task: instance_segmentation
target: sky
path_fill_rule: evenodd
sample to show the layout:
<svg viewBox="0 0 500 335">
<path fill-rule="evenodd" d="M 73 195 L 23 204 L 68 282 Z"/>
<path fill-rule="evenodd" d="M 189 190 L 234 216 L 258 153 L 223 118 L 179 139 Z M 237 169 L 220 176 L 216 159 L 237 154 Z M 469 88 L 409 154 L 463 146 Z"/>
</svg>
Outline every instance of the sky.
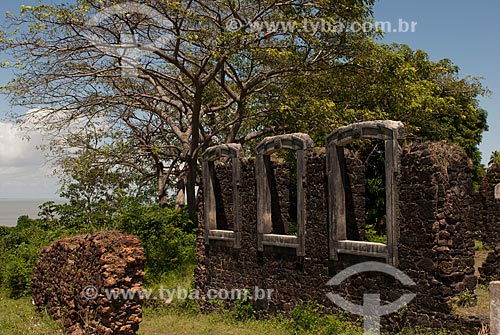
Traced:
<svg viewBox="0 0 500 335">
<path fill-rule="evenodd" d="M 58 199 L 58 191 L 59 187 L 56 178 L 51 176 L 52 168 L 46 160 L 44 153 L 36 148 L 44 143 L 42 134 L 20 132 L 15 126 L 6 119 L 6 114 L 12 111 L 23 113 L 27 111 L 19 108 L 12 108 L 6 96 L 0 95 L 0 199 L 19 199 L 54 200 Z M 37 5 L 38 0 L 2 0 L 0 4 L 0 27 L 5 27 L 5 14 L 8 10 L 15 15 L 19 14 L 21 5 Z M 13 76 L 12 71 L 7 69 L 0 69 L 0 85 L 5 85 Z M 54 0 L 44 0 L 43 3 L 54 4 Z M 0 61 L 4 61 L 6 57 L 0 53 Z"/>
<path fill-rule="evenodd" d="M 483 164 L 487 165 L 492 152 L 500 149 L 499 137 L 500 131 L 500 15 L 500 0 L 479 0 L 475 1 L 449 0 L 381 0 L 376 3 L 374 10 L 376 21 L 390 21 L 397 25 L 400 19 L 417 22 L 415 33 L 387 33 L 383 39 L 383 43 L 397 43 L 406 44 L 415 49 L 420 49 L 426 51 L 432 60 L 436 61 L 445 58 L 451 59 L 455 65 L 459 66 L 462 76 L 470 75 L 483 78 L 482 83 L 492 91 L 491 95 L 481 99 L 480 106 L 488 112 L 489 131 L 484 134 L 480 149 L 483 155 Z"/>
<path fill-rule="evenodd" d="M 483 163 L 487 163 L 492 151 L 500 149 L 494 134 L 500 133 L 500 68 L 498 64 L 500 57 L 500 1 L 494 0 L 460 1 L 454 0 L 380 0 L 374 6 L 375 21 L 390 21 L 397 28 L 400 19 L 410 23 L 416 21 L 415 32 L 387 33 L 381 42 L 406 44 L 415 49 L 421 49 L 427 52 L 432 60 L 436 61 L 447 57 L 460 67 L 462 76 L 470 75 L 482 77 L 482 83 L 493 92 L 490 96 L 481 99 L 481 107 L 488 111 L 489 132 L 485 133 L 480 149 L 483 153 Z M 51 177 L 51 167 L 46 161 L 43 153 L 35 148 L 44 142 L 41 134 L 28 134 L 30 141 L 26 140 L 27 135 L 17 130 L 5 117 L 12 108 L 6 96 L 0 96 L 0 199 L 43 199 L 47 200 L 57 198 L 58 183 L 56 177 Z M 21 5 L 36 5 L 38 0 L 5 0 L 0 3 L 0 13 L 11 12 L 18 15 Z M 0 69 L 0 85 L 4 85 L 13 76 L 10 70 Z M 46 4 L 53 4 L 63 0 L 41 0 Z M 0 24 L 4 24 L 3 14 L 0 14 Z M 27 112 L 21 109 L 13 109 L 18 112 Z M 0 62 L 4 58 L 0 54 Z"/>
</svg>

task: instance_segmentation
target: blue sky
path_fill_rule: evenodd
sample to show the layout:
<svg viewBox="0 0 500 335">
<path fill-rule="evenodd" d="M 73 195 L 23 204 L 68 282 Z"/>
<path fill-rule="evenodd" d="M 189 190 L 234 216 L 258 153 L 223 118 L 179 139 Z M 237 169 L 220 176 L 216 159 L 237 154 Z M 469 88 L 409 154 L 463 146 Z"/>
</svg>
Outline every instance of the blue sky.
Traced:
<svg viewBox="0 0 500 335">
<path fill-rule="evenodd" d="M 460 1 L 454 0 L 380 0 L 374 7 L 376 21 L 390 21 L 397 25 L 399 19 L 418 22 L 414 33 L 387 33 L 382 42 L 407 44 L 412 48 L 425 50 L 433 61 L 448 57 L 461 68 L 461 74 L 484 77 L 483 82 L 492 92 L 491 96 L 481 99 L 481 106 L 489 112 L 488 123 L 491 130 L 485 134 L 480 148 L 483 153 L 483 162 L 487 162 L 492 151 L 500 149 L 494 134 L 500 132 L 500 67 L 497 63 L 500 58 L 500 1 L 496 0 Z M 49 176 L 51 169 L 45 162 L 43 154 L 36 150 L 35 146 L 43 141 L 39 134 L 33 134 L 30 142 L 23 141 L 21 134 L 2 118 L 11 108 L 6 98 L 0 95 L 0 198 L 19 198 L 48 199 L 55 198 L 58 188 L 56 179 Z M 36 5 L 38 0 L 5 0 L 0 3 L 0 14 L 8 11 L 18 15 L 21 5 Z M 9 70 L 0 69 L 0 85 L 4 84 L 13 76 Z M 46 4 L 53 4 L 64 0 L 42 0 Z M 3 27 L 3 14 L 0 15 Z"/>
<path fill-rule="evenodd" d="M 57 192 L 58 188 L 57 179 L 51 176 L 51 165 L 47 163 L 43 153 L 36 149 L 36 146 L 42 143 L 42 136 L 39 134 L 30 134 L 31 140 L 29 141 L 25 140 L 25 134 L 19 132 L 9 123 L 4 120 L 5 115 L 12 110 L 9 102 L 6 97 L 0 95 L 0 199 L 29 199 L 46 200 L 57 199 Z M 37 5 L 38 0 L 3 0 L 0 4 L 0 23 L 1 27 L 5 27 L 5 12 L 9 11 L 16 15 L 19 14 L 21 5 Z M 0 85 L 5 85 L 12 77 L 12 70 L 0 69 Z M 44 0 L 43 3 L 52 4 L 57 1 L 52 0 Z M 0 61 L 6 60 L 5 56 L 0 54 Z M 19 112 L 25 112 L 23 109 L 18 108 L 14 109 Z"/>
<path fill-rule="evenodd" d="M 488 111 L 489 132 L 485 133 L 480 148 L 483 154 L 483 163 L 487 163 L 492 151 L 499 150 L 498 135 L 500 131 L 500 68 L 499 64 L 500 58 L 500 1 L 495 0 L 462 1 L 452 0 L 382 0 L 376 3 L 374 10 L 376 21 L 389 21 L 397 23 L 400 18 L 409 22 L 416 20 L 417 24 L 415 33 L 387 33 L 382 42 L 407 44 L 414 49 L 421 49 L 427 52 L 432 60 L 436 61 L 447 57 L 460 67 L 462 76 L 469 75 L 483 77 L 482 83 L 492 91 L 491 96 L 481 99 L 481 107 Z"/>
</svg>

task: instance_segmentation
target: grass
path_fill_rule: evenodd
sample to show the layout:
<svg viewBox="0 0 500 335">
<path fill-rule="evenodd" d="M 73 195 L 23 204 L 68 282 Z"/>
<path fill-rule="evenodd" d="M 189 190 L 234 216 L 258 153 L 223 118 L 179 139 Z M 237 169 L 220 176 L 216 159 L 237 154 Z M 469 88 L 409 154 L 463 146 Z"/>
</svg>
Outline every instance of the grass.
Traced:
<svg viewBox="0 0 500 335">
<path fill-rule="evenodd" d="M 207 334 L 228 335 L 322 335 L 363 335 L 361 326 L 350 323 L 341 317 L 333 316 L 313 316 L 306 311 L 300 315 L 305 317 L 293 318 L 275 317 L 265 320 L 259 320 L 251 319 L 243 321 L 236 321 L 230 312 L 205 314 L 175 307 L 144 307 L 144 318 L 140 328 L 139 335 L 203 335 Z M 63 334 L 61 325 L 51 320 L 46 313 L 37 313 L 29 298 L 15 299 L 6 298 L 4 294 L 0 294 L 0 335 L 54 335 Z M 431 333 L 410 328 L 396 335 L 438 335 L 453 334 L 446 331 L 436 331 Z"/>
<path fill-rule="evenodd" d="M 195 302 L 172 301 L 168 302 L 155 300 L 146 302 L 143 311 L 143 321 L 140 327 L 139 335 L 202 335 L 206 334 L 231 335 L 272 335 L 359 335 L 364 334 L 359 324 L 353 324 L 344 317 L 331 315 L 321 316 L 316 306 L 305 305 L 296 311 L 292 311 L 292 318 L 287 318 L 280 316 L 274 317 L 264 320 L 257 320 L 251 317 L 240 321 L 235 312 L 228 311 L 221 313 L 202 314 Z M 8 298 L 0 291 L 0 335 L 53 335 L 62 334 L 62 326 L 58 323 L 52 321 L 46 313 L 38 313 L 28 297 L 16 300 Z M 456 307 L 454 312 L 464 317 L 474 316 L 487 319 L 489 315 L 489 298 L 488 287 L 480 284 L 475 291 L 477 303 L 467 307 Z M 161 278 L 160 284 L 152 284 L 147 287 L 156 291 L 161 287 L 173 289 L 178 287 L 188 289 L 192 287 L 194 266 L 189 266 L 175 273 Z M 396 335 L 437 335 L 452 334 L 444 330 L 432 332 L 420 331 L 411 327 Z M 488 252 L 480 245 L 476 245 L 476 268 L 482 264 Z"/>
<path fill-rule="evenodd" d="M 0 294 L 0 335 L 48 335 L 63 334 L 61 325 L 51 320 L 51 318 L 45 313 L 37 313 L 31 302 L 31 298 L 27 297 L 15 300 L 8 298 L 3 294 Z"/>
<path fill-rule="evenodd" d="M 146 308 L 144 311 L 144 320 L 140 328 L 139 335 L 196 335 L 200 334 L 239 335 L 268 334 L 283 335 L 288 335 L 292 333 L 281 323 L 277 320 L 272 320 L 260 321 L 252 320 L 237 322 L 229 320 L 226 315 L 214 313 L 208 315 L 200 314 L 188 314 L 171 310 L 157 310 Z"/>
<path fill-rule="evenodd" d="M 470 306 L 455 306 L 454 313 L 462 317 L 476 317 L 480 319 L 485 324 L 489 323 L 490 305 L 489 289 L 487 285 L 478 285 L 475 290 L 476 301 Z"/>
</svg>

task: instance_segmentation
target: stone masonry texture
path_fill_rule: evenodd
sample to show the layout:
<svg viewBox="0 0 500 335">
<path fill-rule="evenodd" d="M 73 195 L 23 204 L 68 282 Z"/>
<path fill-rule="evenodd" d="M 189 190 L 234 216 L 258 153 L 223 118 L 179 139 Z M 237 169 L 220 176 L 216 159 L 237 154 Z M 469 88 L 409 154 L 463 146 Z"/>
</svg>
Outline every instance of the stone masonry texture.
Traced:
<svg viewBox="0 0 500 335">
<path fill-rule="evenodd" d="M 384 318 L 384 326 L 389 329 L 397 328 L 402 314 L 410 321 L 427 328 L 465 329 L 472 332 L 479 324 L 474 320 L 460 319 L 452 314 L 453 301 L 467 290 L 473 294 L 477 281 L 474 272 L 474 226 L 468 218 L 474 210 L 474 193 L 471 177 L 472 166 L 469 159 L 460 148 L 442 143 L 427 142 L 407 145 L 401 149 L 401 166 L 398 178 L 400 211 L 398 248 L 399 252 L 399 269 L 408 275 L 417 285 L 412 287 L 405 287 L 395 279 L 380 273 L 365 273 L 352 277 L 338 286 L 326 286 L 328 281 L 345 268 L 364 261 L 386 261 L 380 258 L 342 254 L 338 261 L 329 260 L 329 232 L 327 176 L 325 149 L 316 149 L 307 156 L 306 212 L 305 257 L 300 257 L 287 247 L 266 246 L 263 252 L 257 251 L 257 226 L 255 158 L 243 158 L 240 184 L 241 208 L 241 248 L 235 248 L 226 241 L 211 240 L 205 245 L 203 230 L 203 201 L 199 205 L 199 237 L 197 243 L 198 264 L 195 274 L 195 287 L 205 293 L 210 289 L 252 289 L 256 287 L 274 291 L 270 299 L 253 300 L 252 304 L 258 314 L 288 312 L 301 302 L 314 301 L 324 306 L 328 312 L 337 313 L 338 309 L 327 297 L 327 292 L 338 293 L 353 303 L 362 304 L 364 293 L 380 293 L 383 304 L 391 303 L 406 293 L 416 293 L 416 297 L 404 311 Z M 361 240 L 364 234 L 365 186 L 363 162 L 347 151 L 345 165 L 347 180 L 345 184 L 348 239 Z M 288 175 L 279 176 L 281 168 L 275 167 L 276 191 L 285 195 Z M 222 165 L 215 171 L 219 180 L 231 180 L 231 169 Z M 202 301 L 202 308 L 209 310 L 218 304 Z M 231 194 L 232 190 L 226 186 L 219 191 Z M 288 220 L 282 211 L 281 220 Z"/>
<path fill-rule="evenodd" d="M 142 303 L 137 293 L 133 299 L 125 299 L 121 296 L 115 299 L 108 297 L 104 292 L 113 290 L 126 291 L 139 293 L 143 289 L 144 265 L 145 257 L 141 243 L 136 237 L 114 232 L 103 232 L 59 240 L 51 245 L 42 249 L 39 260 L 35 269 L 32 282 L 32 294 L 35 305 L 40 309 L 45 308 L 54 319 L 63 321 L 65 334 L 72 335 L 94 334 L 103 335 L 119 334 L 124 335 L 131 335 L 136 333 L 142 320 Z M 91 289 L 84 291 L 84 288 L 97 287 L 95 292 Z"/>
</svg>

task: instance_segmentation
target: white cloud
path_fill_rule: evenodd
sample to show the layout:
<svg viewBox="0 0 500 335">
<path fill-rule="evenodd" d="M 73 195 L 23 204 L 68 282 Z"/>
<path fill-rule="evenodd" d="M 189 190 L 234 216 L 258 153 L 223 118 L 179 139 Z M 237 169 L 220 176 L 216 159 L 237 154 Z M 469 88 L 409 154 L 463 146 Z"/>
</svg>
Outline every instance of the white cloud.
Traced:
<svg viewBox="0 0 500 335">
<path fill-rule="evenodd" d="M 42 143 L 42 137 L 40 134 L 32 132 L 28 133 L 22 131 L 14 124 L 0 122 L 0 167 L 4 168 L 21 167 L 29 165 L 39 165 L 44 163 L 45 159 L 43 153 L 35 148 Z"/>
<path fill-rule="evenodd" d="M 81 132 L 104 134 L 109 130 L 109 126 L 104 116 L 96 116 L 91 119 L 68 119 L 69 112 L 46 109 L 32 109 L 25 114 L 22 128 L 12 123 L 0 122 L 0 198 L 52 199 L 57 197 L 58 186 L 56 177 L 52 176 L 52 169 L 46 158 L 45 153 L 36 148 L 47 144 L 42 133 L 51 136 L 48 129 L 39 126 L 46 124 L 59 124 L 61 131 L 59 135 L 83 134 Z M 68 154 L 72 152 L 71 148 L 67 150 Z"/>
<path fill-rule="evenodd" d="M 34 199 L 55 198 L 57 190 L 57 179 L 51 176 L 51 167 L 47 162 L 44 153 L 36 148 L 43 144 L 43 137 L 40 133 L 31 131 L 31 132 L 20 130 L 15 124 L 0 122 L 0 198 L 21 198 Z"/>
</svg>

